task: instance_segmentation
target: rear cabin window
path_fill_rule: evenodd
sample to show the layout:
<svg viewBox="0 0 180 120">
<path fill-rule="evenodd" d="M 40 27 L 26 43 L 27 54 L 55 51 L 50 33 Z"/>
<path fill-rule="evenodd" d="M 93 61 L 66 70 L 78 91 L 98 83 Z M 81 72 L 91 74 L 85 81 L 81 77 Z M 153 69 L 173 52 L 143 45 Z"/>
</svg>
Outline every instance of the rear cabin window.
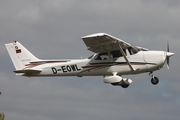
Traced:
<svg viewBox="0 0 180 120">
<path fill-rule="evenodd" d="M 104 60 L 108 59 L 108 53 L 106 52 L 107 53 L 102 53 L 98 54 L 95 60 Z"/>
<path fill-rule="evenodd" d="M 88 57 L 88 59 L 90 59 L 95 55 L 90 55 L 92 56 Z"/>
</svg>

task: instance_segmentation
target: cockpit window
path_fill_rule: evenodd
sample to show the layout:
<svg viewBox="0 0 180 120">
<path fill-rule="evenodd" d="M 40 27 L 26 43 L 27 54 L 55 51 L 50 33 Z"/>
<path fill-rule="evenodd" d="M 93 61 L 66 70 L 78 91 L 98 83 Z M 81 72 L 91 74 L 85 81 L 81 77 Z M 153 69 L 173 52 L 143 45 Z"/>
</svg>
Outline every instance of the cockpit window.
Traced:
<svg viewBox="0 0 180 120">
<path fill-rule="evenodd" d="M 135 54 L 139 52 L 139 49 L 135 47 L 129 47 L 128 50 L 130 54 L 131 55 Z"/>
</svg>

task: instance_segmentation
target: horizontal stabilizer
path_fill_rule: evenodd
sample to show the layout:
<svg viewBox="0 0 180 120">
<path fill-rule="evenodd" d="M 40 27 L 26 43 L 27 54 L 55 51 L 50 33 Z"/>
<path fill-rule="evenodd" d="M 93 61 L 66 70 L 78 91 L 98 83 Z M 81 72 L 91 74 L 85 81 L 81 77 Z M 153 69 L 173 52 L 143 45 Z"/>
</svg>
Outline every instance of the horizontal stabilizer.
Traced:
<svg viewBox="0 0 180 120">
<path fill-rule="evenodd" d="M 36 73 L 40 73 L 42 70 L 29 69 L 25 69 L 27 70 L 16 70 L 13 72 L 18 73 L 22 73 L 31 74 Z"/>
</svg>

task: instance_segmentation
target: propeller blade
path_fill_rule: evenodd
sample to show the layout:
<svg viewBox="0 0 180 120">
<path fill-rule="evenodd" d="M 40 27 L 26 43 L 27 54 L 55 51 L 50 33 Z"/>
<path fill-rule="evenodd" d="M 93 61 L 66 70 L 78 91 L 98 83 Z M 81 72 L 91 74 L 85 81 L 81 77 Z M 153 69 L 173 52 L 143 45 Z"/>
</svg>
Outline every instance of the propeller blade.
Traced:
<svg viewBox="0 0 180 120">
<path fill-rule="evenodd" d="M 169 49 L 169 42 L 167 40 L 167 48 L 166 57 L 167 65 L 167 69 L 169 69 L 169 55 L 168 57 Z"/>
<path fill-rule="evenodd" d="M 169 41 L 167 41 L 167 52 L 169 52 Z"/>
<path fill-rule="evenodd" d="M 167 69 L 169 69 L 169 57 L 166 57 L 167 63 Z"/>
<path fill-rule="evenodd" d="M 174 53 L 170 52 L 169 51 L 169 42 L 167 42 L 167 50 L 166 55 L 167 67 L 169 70 L 170 57 L 174 55 Z"/>
</svg>

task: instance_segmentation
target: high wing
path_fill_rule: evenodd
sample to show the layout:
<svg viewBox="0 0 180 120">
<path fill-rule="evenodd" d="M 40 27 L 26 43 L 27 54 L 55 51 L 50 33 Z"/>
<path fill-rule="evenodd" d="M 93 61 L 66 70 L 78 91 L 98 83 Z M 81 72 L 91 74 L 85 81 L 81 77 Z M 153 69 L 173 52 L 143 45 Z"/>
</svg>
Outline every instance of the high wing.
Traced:
<svg viewBox="0 0 180 120">
<path fill-rule="evenodd" d="M 101 53 L 111 51 L 119 50 L 119 46 L 121 46 L 122 49 L 125 49 L 129 47 L 135 47 L 130 44 L 122 40 L 112 36 L 106 33 L 96 33 L 98 34 L 94 34 L 82 37 L 82 38 L 84 42 L 88 48 L 88 50 L 89 50 L 96 53 Z M 135 46 L 139 49 L 143 51 L 148 51 L 148 49 L 146 48 L 141 47 L 137 46 Z"/>
<path fill-rule="evenodd" d="M 83 40 L 86 45 L 90 51 L 97 53 L 109 52 L 111 51 L 120 50 L 120 51 L 122 54 L 127 63 L 132 71 L 136 71 L 135 70 L 127 58 L 123 50 L 123 49 L 127 49 L 129 47 L 133 47 L 133 46 L 126 42 L 122 40 L 112 36 L 105 33 L 96 33 L 98 34 L 94 34 L 82 37 Z"/>
<path fill-rule="evenodd" d="M 94 34 L 82 37 L 82 38 L 84 42 L 88 48 L 88 50 L 89 50 L 96 53 L 100 53 L 110 51 L 119 50 L 119 44 L 123 50 L 124 49 L 133 46 L 128 43 L 122 40 L 112 36 L 105 33 L 96 33 L 98 34 Z"/>
</svg>

